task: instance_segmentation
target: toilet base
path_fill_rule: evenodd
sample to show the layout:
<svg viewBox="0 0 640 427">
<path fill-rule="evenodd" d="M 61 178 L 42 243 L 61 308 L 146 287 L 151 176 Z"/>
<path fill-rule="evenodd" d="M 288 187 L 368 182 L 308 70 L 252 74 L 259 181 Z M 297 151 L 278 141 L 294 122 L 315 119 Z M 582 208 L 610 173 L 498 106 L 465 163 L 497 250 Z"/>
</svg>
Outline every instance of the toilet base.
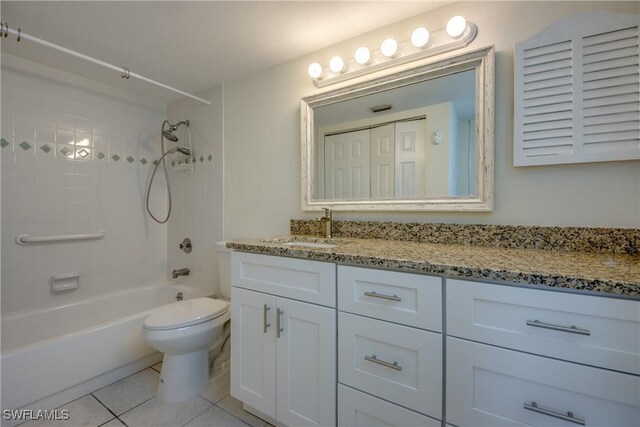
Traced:
<svg viewBox="0 0 640 427">
<path fill-rule="evenodd" d="M 206 349 L 189 353 L 174 355 L 164 355 L 157 394 L 157 398 L 165 402 L 172 403 L 185 401 L 196 396 L 208 388 L 208 349 Z"/>
</svg>

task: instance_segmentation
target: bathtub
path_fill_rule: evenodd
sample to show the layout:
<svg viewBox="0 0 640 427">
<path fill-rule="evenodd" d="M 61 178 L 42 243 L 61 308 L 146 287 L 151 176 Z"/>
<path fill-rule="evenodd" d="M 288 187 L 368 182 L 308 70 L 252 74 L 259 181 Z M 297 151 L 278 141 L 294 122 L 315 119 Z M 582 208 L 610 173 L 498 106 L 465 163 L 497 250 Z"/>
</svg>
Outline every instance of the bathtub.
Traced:
<svg viewBox="0 0 640 427">
<path fill-rule="evenodd" d="M 141 338 L 140 331 L 146 316 L 155 308 L 175 301 L 177 292 L 183 292 L 185 299 L 207 296 L 210 292 L 186 285 L 160 285 L 117 293 L 65 306 L 3 317 L 1 323 L 2 336 L 1 371 L 2 409 L 51 409 L 107 385 L 160 360 L 162 355 L 146 344 Z"/>
</svg>

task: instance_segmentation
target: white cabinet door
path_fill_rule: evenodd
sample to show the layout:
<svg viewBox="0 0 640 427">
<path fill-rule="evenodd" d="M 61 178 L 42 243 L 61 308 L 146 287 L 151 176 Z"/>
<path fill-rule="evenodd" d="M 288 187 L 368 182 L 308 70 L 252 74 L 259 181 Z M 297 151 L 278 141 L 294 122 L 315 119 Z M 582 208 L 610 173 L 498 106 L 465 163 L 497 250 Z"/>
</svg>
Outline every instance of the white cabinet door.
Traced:
<svg viewBox="0 0 640 427">
<path fill-rule="evenodd" d="M 288 426 L 325 426 L 336 425 L 336 310 L 282 298 L 278 298 L 275 325 L 281 329 L 277 338 L 277 420 Z"/>
<path fill-rule="evenodd" d="M 251 291 L 240 289 L 233 287 L 232 293 L 231 352 L 232 363 L 231 368 L 231 394 L 235 398 L 273 418 L 276 418 L 276 345 L 274 337 L 276 302 L 276 297 Z"/>
</svg>

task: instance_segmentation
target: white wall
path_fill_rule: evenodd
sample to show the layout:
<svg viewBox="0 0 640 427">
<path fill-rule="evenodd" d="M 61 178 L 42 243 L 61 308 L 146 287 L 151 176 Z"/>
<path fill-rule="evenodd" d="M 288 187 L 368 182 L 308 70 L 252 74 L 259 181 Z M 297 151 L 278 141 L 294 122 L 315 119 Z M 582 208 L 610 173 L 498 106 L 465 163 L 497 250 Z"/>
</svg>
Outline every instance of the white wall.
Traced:
<svg viewBox="0 0 640 427">
<path fill-rule="evenodd" d="M 18 312 L 62 305 L 112 292 L 164 282 L 166 269 L 166 226 L 153 223 L 147 217 L 143 208 L 144 191 L 153 158 L 157 158 L 160 126 L 165 117 L 165 105 L 74 75 L 3 54 L 1 79 L 2 107 L 1 137 L 10 144 L 1 149 L 1 182 L 2 272 L 1 311 L 3 316 Z M 18 246 L 14 240 L 17 235 L 25 233 L 36 236 L 98 232 L 103 229 L 108 233 L 105 240 L 26 246 Z M 51 294 L 49 282 L 51 275 L 80 272 L 80 288 L 60 294 Z M 154 193 L 155 208 L 162 208 L 167 203 L 163 192 Z"/>
<path fill-rule="evenodd" d="M 225 140 L 225 237 L 234 238 L 265 236 L 288 233 L 290 218 L 311 218 L 317 216 L 300 210 L 300 161 L 299 108 L 300 98 L 321 92 L 313 84 L 306 71 L 310 62 L 328 63 L 330 57 L 337 54 L 347 58 L 360 44 L 375 46 L 386 37 L 392 36 L 402 40 L 408 39 L 413 29 L 421 25 L 436 29 L 443 29 L 451 15 L 462 14 L 477 25 L 480 33 L 468 49 L 496 45 L 495 148 L 495 212 L 488 213 L 337 213 L 337 219 L 353 219 L 542 225 L 640 227 L 640 167 L 637 161 L 522 168 L 513 168 L 513 47 L 515 42 L 534 35 L 562 17 L 586 10 L 611 10 L 638 14 L 640 6 L 639 2 L 462 2 L 453 4 L 355 38 L 307 56 L 277 66 L 253 76 L 225 83 L 224 112 Z"/>
<path fill-rule="evenodd" d="M 191 270 L 190 276 L 178 278 L 177 282 L 189 284 L 209 290 L 213 293 L 219 293 L 217 258 L 214 242 L 222 240 L 222 193 L 223 165 L 222 86 L 218 86 L 197 95 L 213 102 L 210 106 L 185 98 L 168 104 L 167 119 L 173 123 L 188 119 L 191 123 L 190 128 L 195 159 L 193 175 L 169 168 L 173 202 L 172 215 L 168 223 L 167 250 L 167 268 L 169 273 L 172 269 L 187 268 Z M 184 253 L 178 246 L 186 236 L 192 240 L 193 249 L 190 254 Z M 188 145 L 188 140 L 183 127 L 175 133 L 179 138 L 178 145 Z"/>
</svg>

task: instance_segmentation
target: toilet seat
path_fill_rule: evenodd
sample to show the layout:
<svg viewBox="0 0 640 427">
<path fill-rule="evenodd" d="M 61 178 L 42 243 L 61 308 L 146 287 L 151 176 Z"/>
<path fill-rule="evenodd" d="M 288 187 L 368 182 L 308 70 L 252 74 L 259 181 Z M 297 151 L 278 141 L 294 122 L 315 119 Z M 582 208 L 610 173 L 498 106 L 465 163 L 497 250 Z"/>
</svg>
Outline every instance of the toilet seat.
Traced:
<svg viewBox="0 0 640 427">
<path fill-rule="evenodd" d="M 145 319 L 144 328 L 150 330 L 168 330 L 177 329 L 202 323 L 219 317 L 227 312 L 229 308 L 229 302 L 204 297 L 172 303 L 162 307 L 156 310 Z"/>
</svg>

